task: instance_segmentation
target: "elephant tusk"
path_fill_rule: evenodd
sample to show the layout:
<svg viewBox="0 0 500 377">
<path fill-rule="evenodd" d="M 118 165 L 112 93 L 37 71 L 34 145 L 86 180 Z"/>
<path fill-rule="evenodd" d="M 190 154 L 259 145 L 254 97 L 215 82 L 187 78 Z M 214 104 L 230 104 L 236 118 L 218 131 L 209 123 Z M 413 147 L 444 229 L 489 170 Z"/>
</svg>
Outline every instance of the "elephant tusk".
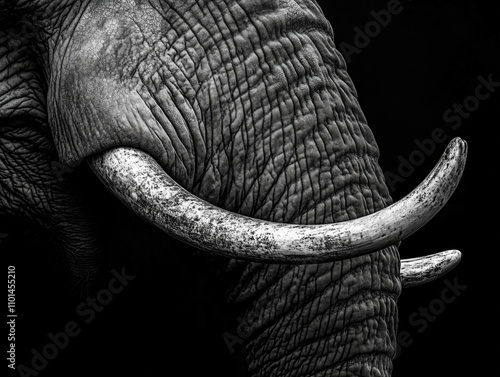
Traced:
<svg viewBox="0 0 500 377">
<path fill-rule="evenodd" d="M 338 260 L 377 250 L 394 244 L 413 233 L 425 224 L 443 207 L 457 186 L 465 165 L 467 147 L 465 141 L 455 137 L 450 143 L 437 165 L 418 187 L 404 198 L 380 211 L 363 217 L 339 223 L 311 225 L 285 224 L 259 220 L 223 210 L 196 197 L 177 184 L 150 155 L 137 149 L 121 147 L 109 150 L 89 159 L 89 163 L 94 172 L 116 196 L 138 214 L 168 234 L 200 249 L 235 258 L 274 263 L 316 263 Z"/>
<path fill-rule="evenodd" d="M 400 274 L 403 288 L 411 287 L 424 284 L 434 280 L 442 276 L 457 266 L 461 259 L 461 253 L 457 250 L 449 250 L 432 255 L 402 260 Z"/>
</svg>

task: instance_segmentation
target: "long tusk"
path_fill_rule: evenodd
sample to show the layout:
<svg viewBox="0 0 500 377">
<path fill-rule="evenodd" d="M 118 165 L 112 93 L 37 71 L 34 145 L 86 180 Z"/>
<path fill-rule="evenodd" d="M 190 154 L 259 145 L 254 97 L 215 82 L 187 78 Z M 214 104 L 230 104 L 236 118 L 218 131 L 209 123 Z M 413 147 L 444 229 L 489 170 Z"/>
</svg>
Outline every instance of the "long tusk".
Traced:
<svg viewBox="0 0 500 377">
<path fill-rule="evenodd" d="M 461 253 L 457 250 L 449 250 L 432 255 L 402 260 L 400 274 L 403 288 L 411 287 L 427 283 L 436 279 L 442 276 L 454 268 L 461 261 Z"/>
<path fill-rule="evenodd" d="M 89 159 L 89 163 L 94 172 L 112 192 L 135 212 L 170 235 L 198 248 L 230 257 L 276 263 L 319 263 L 351 257 L 386 247 L 396 243 L 413 233 L 425 224 L 443 207 L 457 186 L 465 165 L 467 148 L 465 141 L 455 137 L 450 143 L 437 165 L 418 187 L 401 200 L 378 212 L 356 219 L 338 223 L 314 225 L 302 225 L 268 222 L 244 216 L 221 209 L 196 197 L 177 184 L 158 164 L 151 156 L 144 152 L 131 148 L 116 148 Z"/>
</svg>

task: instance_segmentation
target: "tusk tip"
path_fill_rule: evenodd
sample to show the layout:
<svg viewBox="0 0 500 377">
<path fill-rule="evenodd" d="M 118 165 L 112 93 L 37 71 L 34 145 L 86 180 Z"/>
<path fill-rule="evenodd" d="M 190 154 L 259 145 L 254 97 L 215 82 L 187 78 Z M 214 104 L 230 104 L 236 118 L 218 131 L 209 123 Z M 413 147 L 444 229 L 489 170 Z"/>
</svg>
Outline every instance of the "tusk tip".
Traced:
<svg viewBox="0 0 500 377">
<path fill-rule="evenodd" d="M 433 255 L 401 260 L 401 281 L 404 288 L 411 287 L 424 284 L 437 279 L 449 272 L 459 264 L 462 255 L 460 251 L 453 249 L 434 254 Z"/>
<path fill-rule="evenodd" d="M 452 139 L 447 147 L 445 154 L 449 156 L 449 157 L 453 159 L 454 158 L 464 162 L 465 164 L 465 160 L 467 156 L 468 146 L 467 142 L 459 137 L 456 137 Z"/>
</svg>

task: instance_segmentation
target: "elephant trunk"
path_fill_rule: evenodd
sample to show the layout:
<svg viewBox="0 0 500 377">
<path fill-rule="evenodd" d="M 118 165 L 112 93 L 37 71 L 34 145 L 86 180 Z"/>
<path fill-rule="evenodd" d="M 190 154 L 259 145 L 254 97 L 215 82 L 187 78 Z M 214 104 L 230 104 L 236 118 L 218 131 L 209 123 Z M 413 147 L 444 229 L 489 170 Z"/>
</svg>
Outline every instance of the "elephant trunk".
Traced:
<svg viewBox="0 0 500 377">
<path fill-rule="evenodd" d="M 396 247 L 392 246 L 373 253 L 333 263 L 324 263 L 316 265 L 266 265 L 253 263 L 244 267 L 241 281 L 230 293 L 229 298 L 241 304 L 249 300 L 255 302 L 246 313 L 238 329 L 240 334 L 247 334 L 249 340 L 244 350 L 248 354 L 250 376 L 304 376 L 308 375 L 383 376 L 390 376 L 392 371 L 392 361 L 396 351 L 397 311 L 397 299 L 401 291 L 401 285 L 398 277 L 399 269 L 399 255 Z M 268 286 L 264 289 L 261 280 L 267 281 Z"/>
</svg>

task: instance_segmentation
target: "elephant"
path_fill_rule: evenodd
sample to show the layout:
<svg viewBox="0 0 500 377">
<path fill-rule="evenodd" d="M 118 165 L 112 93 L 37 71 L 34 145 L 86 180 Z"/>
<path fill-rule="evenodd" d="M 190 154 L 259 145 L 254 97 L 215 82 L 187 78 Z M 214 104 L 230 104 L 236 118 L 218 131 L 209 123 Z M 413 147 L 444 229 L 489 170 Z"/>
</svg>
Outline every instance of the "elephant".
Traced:
<svg viewBox="0 0 500 377">
<path fill-rule="evenodd" d="M 422 284 L 442 276 L 460 262 L 460 251 L 451 250 L 425 257 L 400 260 L 398 244 L 426 224 L 445 204 L 459 183 L 466 162 L 467 144 L 460 138 L 452 140 L 435 168 L 413 192 L 393 203 L 380 166 L 378 146 L 358 102 L 356 90 L 348 74 L 345 60 L 335 46 L 332 27 L 314 0 L 254 0 L 40 1 L 1 3 L 0 56 L 0 215 L 26 218 L 52 231 L 73 282 L 88 291 L 106 277 L 107 261 L 104 232 L 96 226 L 100 213 L 90 203 L 78 177 L 88 170 L 131 211 L 166 234 L 197 249 L 197 253 L 214 253 L 217 272 L 227 277 L 226 299 L 241 310 L 240 330 L 248 335 L 244 348 L 246 369 L 249 376 L 390 376 L 396 351 L 397 300 L 402 288 Z"/>
</svg>

